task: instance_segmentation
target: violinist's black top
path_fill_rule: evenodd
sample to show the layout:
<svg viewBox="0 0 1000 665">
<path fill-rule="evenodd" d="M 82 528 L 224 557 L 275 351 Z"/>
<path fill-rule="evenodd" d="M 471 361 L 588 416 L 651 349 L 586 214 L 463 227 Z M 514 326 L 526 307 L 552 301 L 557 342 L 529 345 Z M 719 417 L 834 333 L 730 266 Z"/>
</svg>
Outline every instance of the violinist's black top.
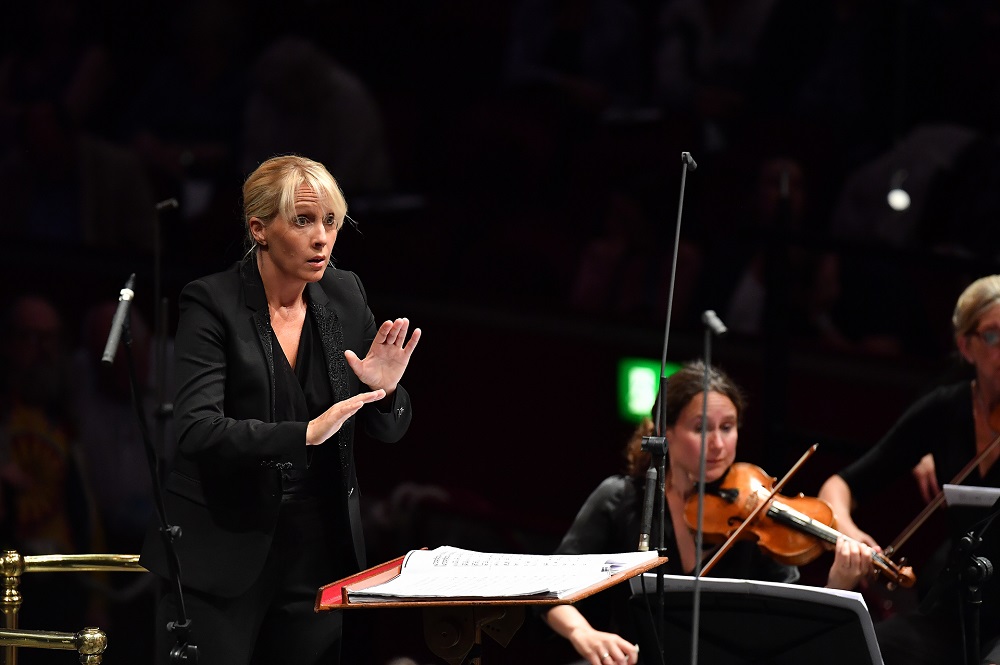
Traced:
<svg viewBox="0 0 1000 665">
<path fill-rule="evenodd" d="M 934 454 L 938 485 L 949 483 L 976 454 L 972 388 L 968 380 L 940 387 L 923 396 L 910 407 L 883 438 L 863 456 L 839 473 L 850 487 L 855 498 L 863 498 L 885 487 L 887 480 L 892 480 L 908 473 L 926 453 Z M 975 469 L 963 484 L 982 486 L 1000 486 L 1000 465 L 994 465 L 983 478 Z"/>
<path fill-rule="evenodd" d="M 969 380 L 936 388 L 912 404 L 885 436 L 864 455 L 839 473 L 851 489 L 853 497 L 861 499 L 877 492 L 899 477 L 910 473 L 913 466 L 927 453 L 933 453 L 939 487 L 949 482 L 977 455 L 972 390 Z M 938 612 L 952 619 L 959 616 L 963 585 L 945 570 L 926 567 L 916 571 L 919 586 L 928 591 L 920 613 L 933 615 Z M 983 587 L 983 603 L 981 607 L 981 637 L 986 655 L 986 644 L 1000 636 L 1000 576 L 995 574 Z M 991 509 L 946 508 L 953 546 L 968 531 L 981 529 L 978 523 L 990 514 Z M 975 555 L 987 557 L 996 566 L 1000 565 L 1000 518 L 982 534 L 983 541 Z M 984 477 L 977 468 L 964 480 L 965 485 L 1000 487 L 1000 464 L 994 464 Z M 945 543 L 938 559 L 943 566 L 951 559 Z M 896 534 L 872 534 L 880 543 Z M 883 652 L 890 648 L 879 636 Z M 999 646 L 992 655 L 995 661 L 1000 655 Z M 953 662 L 961 662 L 961 650 Z M 927 631 L 922 628 L 920 632 L 929 639 Z M 951 634 L 944 639 L 959 639 Z"/>
<path fill-rule="evenodd" d="M 933 453 L 939 487 L 950 482 L 977 455 L 972 390 L 968 380 L 936 388 L 912 404 L 885 436 L 864 455 L 839 473 L 849 486 L 855 498 L 861 500 L 876 493 L 901 476 L 909 475 L 914 465 L 927 453 Z M 986 509 L 961 508 L 946 511 L 952 537 L 960 538 L 991 512 Z M 975 468 L 962 485 L 1000 487 L 1000 464 L 994 464 L 984 476 Z M 997 534 L 996 562 L 1000 565 L 1000 522 L 989 530 Z M 883 534 L 874 535 L 878 541 Z"/>
</svg>

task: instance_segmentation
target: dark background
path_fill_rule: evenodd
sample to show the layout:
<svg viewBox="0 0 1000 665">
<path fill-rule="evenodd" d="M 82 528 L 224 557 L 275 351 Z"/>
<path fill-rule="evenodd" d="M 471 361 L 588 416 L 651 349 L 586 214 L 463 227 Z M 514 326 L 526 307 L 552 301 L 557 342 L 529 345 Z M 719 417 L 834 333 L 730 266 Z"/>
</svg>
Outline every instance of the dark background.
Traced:
<svg viewBox="0 0 1000 665">
<path fill-rule="evenodd" d="M 620 468 L 621 450 L 632 428 L 616 415 L 616 362 L 626 356 L 661 358 L 678 220 L 682 222 L 667 359 L 679 363 L 703 355 L 702 311 L 713 308 L 726 322 L 731 296 L 755 259 L 765 290 L 757 326 L 713 341 L 712 358 L 745 388 L 750 399 L 739 454 L 779 478 L 812 442 L 820 449 L 785 489 L 814 495 L 823 479 L 878 440 L 911 400 L 932 385 L 959 375 L 949 329 L 955 298 L 972 279 L 998 271 L 997 213 L 1000 10 L 986 1 L 679 0 L 436 2 L 99 2 L 47 0 L 9 8 L 3 26 L 0 146 L 3 190 L 4 297 L 43 293 L 62 313 L 68 346 L 79 345 L 79 324 L 90 306 L 115 298 L 127 275 L 136 273 L 136 313 L 153 322 L 157 290 L 167 303 L 161 329 L 171 335 L 179 289 L 193 277 L 221 269 L 242 255 L 241 182 L 257 162 L 277 152 L 297 152 L 325 160 L 343 185 L 357 229 L 343 231 L 334 252 L 337 265 L 361 274 L 377 319 L 406 316 L 425 333 L 404 381 L 416 409 L 411 430 L 399 447 L 357 442 L 373 564 L 419 547 L 450 544 L 485 550 L 550 553 L 596 483 Z M 911 478 L 894 479 L 858 520 L 887 543 L 921 507 Z M 420 650 L 420 640 L 371 638 L 407 622 L 402 615 L 362 621 L 373 661 Z M 277 75 L 260 61 L 284 37 L 296 37 L 311 55 Z M 329 164 L 350 150 L 385 158 L 382 169 Z M 884 195 L 900 179 L 915 204 L 906 212 L 890 212 Z M 523 661 L 540 638 L 526 629 L 506 652 Z M 681 199 L 682 150 L 695 156 Z M 830 554 L 805 569 L 807 581 L 821 578 Z M 272 115 L 249 113 L 259 99 L 270 100 Z M 153 204 L 172 197 L 180 206 L 154 214 Z M 789 177 L 790 194 L 780 195 L 781 172 Z"/>
</svg>

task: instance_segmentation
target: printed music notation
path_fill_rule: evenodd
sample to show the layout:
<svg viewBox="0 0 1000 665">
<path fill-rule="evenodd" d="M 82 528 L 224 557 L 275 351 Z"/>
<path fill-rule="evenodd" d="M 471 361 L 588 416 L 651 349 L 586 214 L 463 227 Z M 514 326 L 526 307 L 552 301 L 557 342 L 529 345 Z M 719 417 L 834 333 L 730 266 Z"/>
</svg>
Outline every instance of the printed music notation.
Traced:
<svg viewBox="0 0 1000 665">
<path fill-rule="evenodd" d="M 383 584 L 360 589 L 346 589 L 351 603 L 417 600 L 444 598 L 496 599 L 500 598 L 541 599 L 562 598 L 607 579 L 618 572 L 655 559 L 657 552 L 637 552 L 579 555 L 526 555 L 478 552 L 445 546 L 430 550 L 412 550 L 405 556 L 398 575 Z"/>
</svg>

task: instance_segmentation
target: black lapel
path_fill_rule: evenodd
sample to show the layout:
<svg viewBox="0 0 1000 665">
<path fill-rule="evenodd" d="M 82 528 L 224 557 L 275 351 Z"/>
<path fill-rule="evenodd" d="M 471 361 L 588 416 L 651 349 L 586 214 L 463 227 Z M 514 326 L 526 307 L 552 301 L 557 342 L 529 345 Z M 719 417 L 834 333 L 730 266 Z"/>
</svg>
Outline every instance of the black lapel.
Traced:
<svg viewBox="0 0 1000 665">
<path fill-rule="evenodd" d="M 334 395 L 334 402 L 343 401 L 350 396 L 348 380 L 350 369 L 344 355 L 345 346 L 343 329 L 338 316 L 330 304 L 328 296 L 318 283 L 308 283 L 307 290 L 309 304 L 318 329 L 327 365 L 328 376 Z M 351 417 L 343 425 L 337 436 L 338 444 L 341 454 L 341 466 L 346 488 L 348 483 L 349 456 L 346 449 L 353 438 L 355 418 Z"/>
<path fill-rule="evenodd" d="M 257 332 L 261 347 L 266 359 L 269 376 L 270 392 L 270 419 L 273 423 L 275 416 L 275 395 L 276 391 L 273 349 L 272 344 L 273 337 L 267 304 L 266 295 L 256 263 L 257 258 L 255 251 L 240 263 L 240 274 L 247 308 L 252 311 L 251 318 L 254 328 Z"/>
</svg>

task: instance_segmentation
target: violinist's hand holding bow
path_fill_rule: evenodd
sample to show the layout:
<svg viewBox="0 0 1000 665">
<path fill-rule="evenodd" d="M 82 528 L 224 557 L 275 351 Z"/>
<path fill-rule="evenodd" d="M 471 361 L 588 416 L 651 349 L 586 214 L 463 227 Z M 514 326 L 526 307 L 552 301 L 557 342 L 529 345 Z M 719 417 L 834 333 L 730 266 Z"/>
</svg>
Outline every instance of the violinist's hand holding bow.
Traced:
<svg viewBox="0 0 1000 665">
<path fill-rule="evenodd" d="M 374 390 L 383 389 L 388 396 L 393 393 L 407 366 L 411 355 L 416 347 L 421 335 L 420 328 L 414 329 L 407 344 L 406 340 L 409 323 L 408 318 L 401 318 L 394 321 L 386 321 L 379 328 L 368 352 L 363 360 L 358 357 L 354 351 L 349 350 L 345 351 L 346 360 L 361 382 Z"/>
</svg>

